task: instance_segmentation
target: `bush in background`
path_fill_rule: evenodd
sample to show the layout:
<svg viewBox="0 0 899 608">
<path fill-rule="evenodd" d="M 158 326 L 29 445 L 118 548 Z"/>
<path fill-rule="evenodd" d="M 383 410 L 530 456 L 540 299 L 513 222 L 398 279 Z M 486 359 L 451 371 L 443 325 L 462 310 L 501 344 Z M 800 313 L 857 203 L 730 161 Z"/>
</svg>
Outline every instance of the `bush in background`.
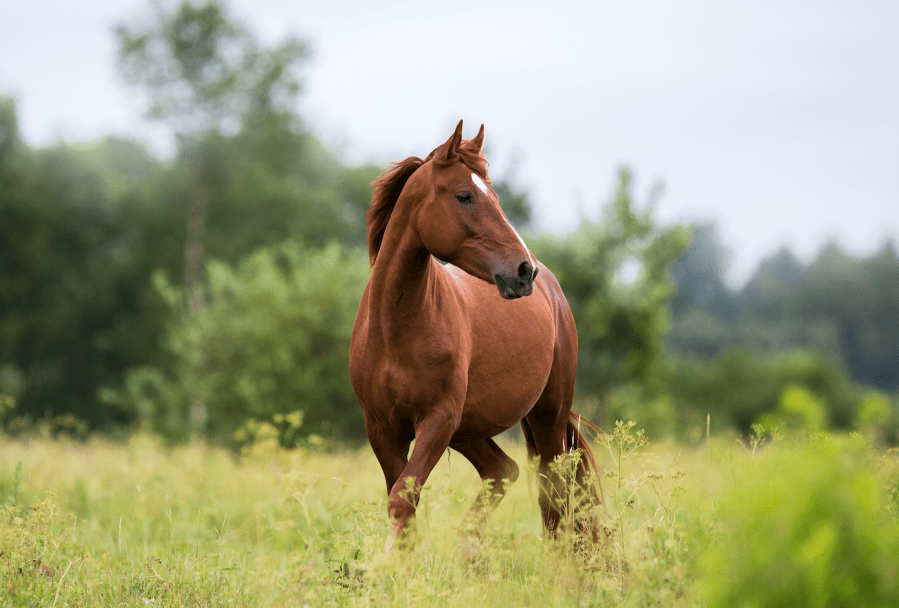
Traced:
<svg viewBox="0 0 899 608">
<path fill-rule="evenodd" d="M 361 252 L 347 250 L 336 244 L 313 250 L 291 243 L 259 250 L 235 267 L 212 261 L 207 268 L 207 304 L 195 317 L 185 311 L 183 292 L 159 277 L 158 288 L 172 308 L 173 318 L 166 341 L 172 360 L 169 368 L 143 367 L 129 371 L 123 390 L 105 390 L 105 399 L 128 403 L 147 426 L 171 439 L 182 439 L 191 428 L 228 443 L 233 442 L 235 432 L 250 420 L 274 421 L 276 416 L 301 411 L 303 423 L 298 435 L 317 433 L 346 438 L 363 437 L 362 415 L 348 378 L 348 350 L 358 299 L 368 279 L 368 263 Z"/>
<path fill-rule="evenodd" d="M 899 606 L 899 574 L 895 560 L 899 552 L 899 528 L 890 518 L 880 479 L 873 471 L 862 440 L 830 437 L 813 441 L 801 447 L 784 449 L 775 446 L 755 458 L 740 464 L 733 478 L 736 484 L 726 492 L 720 504 L 721 541 L 709 545 L 704 556 L 707 605 L 732 607 L 859 606 Z"/>
</svg>

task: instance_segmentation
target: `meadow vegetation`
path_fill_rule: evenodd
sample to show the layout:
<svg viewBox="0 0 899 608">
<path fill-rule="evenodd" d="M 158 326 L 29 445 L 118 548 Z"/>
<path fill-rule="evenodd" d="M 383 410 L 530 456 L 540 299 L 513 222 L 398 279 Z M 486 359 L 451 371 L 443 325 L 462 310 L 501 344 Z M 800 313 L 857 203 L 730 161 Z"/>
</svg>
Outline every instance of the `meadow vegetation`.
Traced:
<svg viewBox="0 0 899 608">
<path fill-rule="evenodd" d="M 557 540 L 543 538 L 532 471 L 513 486 L 490 521 L 484 538 L 474 547 L 459 539 L 462 518 L 480 482 L 465 459 L 450 451 L 438 465 L 423 493 L 412 547 L 386 554 L 386 493 L 379 468 L 368 448 L 348 451 L 309 441 L 290 451 L 280 447 L 277 433 L 260 433 L 238 453 L 196 441 L 172 447 L 145 433 L 121 443 L 98 437 L 85 440 L 51 439 L 35 433 L 0 442 L 0 604 L 7 606 L 397 606 L 401 605 L 478 606 L 895 606 L 899 601 L 899 525 L 899 454 L 879 447 L 861 435 L 773 439 L 759 429 L 752 441 L 720 436 L 692 445 L 651 441 L 631 423 L 621 423 L 595 440 L 607 505 L 599 512 L 607 532 L 602 546 L 587 549 L 565 533 Z M 504 446 L 521 464 L 526 461 L 524 446 L 507 437 Z"/>
</svg>

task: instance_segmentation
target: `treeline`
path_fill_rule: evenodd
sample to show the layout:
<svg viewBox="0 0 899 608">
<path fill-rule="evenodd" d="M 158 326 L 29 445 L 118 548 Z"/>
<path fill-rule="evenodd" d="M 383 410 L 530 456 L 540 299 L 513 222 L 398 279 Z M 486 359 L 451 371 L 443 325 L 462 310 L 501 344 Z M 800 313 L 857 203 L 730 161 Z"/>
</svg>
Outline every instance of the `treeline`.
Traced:
<svg viewBox="0 0 899 608">
<path fill-rule="evenodd" d="M 791 348 L 804 348 L 828 354 L 844 363 L 855 380 L 886 390 L 895 390 L 899 385 L 899 260 L 893 241 L 888 241 L 869 257 L 859 258 L 848 254 L 835 243 L 826 244 L 810 264 L 802 264 L 786 247 L 764 259 L 742 289 L 734 291 L 725 284 L 725 266 L 728 254 L 711 224 L 694 227 L 694 242 L 689 252 L 673 266 L 672 274 L 679 287 L 671 303 L 675 323 L 667 339 L 674 351 L 713 357 L 724 349 L 740 345 L 752 346 L 763 352 L 776 352 Z"/>
<path fill-rule="evenodd" d="M 158 287 L 163 281 L 184 287 L 188 200 L 194 187 L 186 160 L 194 151 L 187 146 L 170 162 L 154 158 L 139 142 L 111 137 L 86 147 L 61 144 L 45 149 L 31 149 L 17 135 L 14 104 L 7 98 L 0 107 L 0 287 L 0 393 L 15 398 L 15 407 L 4 412 L 6 417 L 32 420 L 70 413 L 94 427 L 135 424 L 139 417 L 134 405 L 98 400 L 100 389 L 118 387 L 129 369 L 148 365 L 165 367 L 171 359 L 168 337 L 172 320 L 186 307 L 183 294 L 177 307 Z M 376 167 L 345 167 L 309 133 L 286 128 L 261 132 L 252 128 L 228 138 L 212 133 L 199 144 L 207 148 L 204 183 L 207 202 L 203 243 L 206 258 L 234 265 L 257 249 L 293 239 L 312 249 L 331 243 L 353 247 L 364 239 L 363 217 L 369 203 L 369 181 L 378 174 Z"/>
<path fill-rule="evenodd" d="M 155 6 L 152 17 L 117 29 L 122 75 L 148 97 L 149 115 L 169 126 L 178 144 L 174 158 L 158 159 L 136 140 L 110 137 L 92 144 L 33 148 L 19 137 L 14 100 L 0 99 L 0 423 L 7 432 L 130 432 L 141 427 L 175 441 L 199 434 L 233 446 L 267 432 L 286 445 L 323 438 L 358 441 L 364 437 L 361 413 L 347 377 L 349 338 L 358 300 L 369 273 L 363 242 L 371 182 L 383 167 L 346 165 L 308 130 L 294 108 L 301 89 L 297 69 L 306 56 L 304 43 L 294 39 L 266 48 L 216 2 L 200 5 Z M 807 268 L 783 253 L 763 263 L 745 289 L 736 293 L 724 285 L 724 252 L 711 227 L 659 226 L 652 215 L 657 189 L 637 203 L 629 170 L 622 169 L 610 200 L 567 235 L 542 234 L 532 229 L 529 197 L 498 175 L 493 182 L 505 209 L 535 253 L 559 277 L 577 320 L 580 346 L 577 408 L 604 426 L 615 419 L 634 419 L 653 431 L 688 438 L 730 429 L 748 433 L 754 424 L 811 431 L 835 428 L 869 430 L 894 443 L 899 425 L 896 394 L 899 264 L 891 247 L 866 260 L 853 259 L 831 245 Z"/>
<path fill-rule="evenodd" d="M 677 288 L 670 301 L 671 325 L 664 338 L 667 363 L 654 380 L 618 392 L 611 401 L 619 416 L 644 412 L 644 419 L 676 434 L 689 435 L 710 421 L 712 431 L 731 427 L 747 433 L 760 422 L 768 430 L 870 430 L 893 444 L 899 439 L 899 258 L 890 240 L 869 257 L 852 257 L 834 243 L 826 244 L 810 264 L 803 264 L 786 248 L 762 260 L 743 288 L 735 291 L 725 281 L 728 253 L 711 223 L 693 226 L 691 248 L 670 267 Z"/>
</svg>

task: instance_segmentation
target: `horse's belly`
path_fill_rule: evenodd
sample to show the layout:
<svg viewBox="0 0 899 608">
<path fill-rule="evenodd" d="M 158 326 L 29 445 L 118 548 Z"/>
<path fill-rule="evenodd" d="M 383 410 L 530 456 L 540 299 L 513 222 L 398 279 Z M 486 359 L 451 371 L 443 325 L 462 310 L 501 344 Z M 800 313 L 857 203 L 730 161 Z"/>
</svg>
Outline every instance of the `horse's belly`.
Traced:
<svg viewBox="0 0 899 608">
<path fill-rule="evenodd" d="M 535 386 L 528 391 L 504 392 L 485 392 L 479 395 L 470 397 L 465 403 L 460 424 L 453 437 L 460 439 L 465 438 L 492 437 L 512 427 L 528 414 L 542 393 L 544 386 Z"/>
<path fill-rule="evenodd" d="M 517 424 L 531 409 L 543 392 L 552 369 L 555 338 L 554 323 L 550 314 L 532 314 L 514 309 L 508 309 L 494 319 L 483 319 L 475 329 L 475 351 L 469 367 L 467 392 L 460 425 L 455 436 L 493 436 Z M 515 302 L 502 302 L 506 306 Z"/>
</svg>

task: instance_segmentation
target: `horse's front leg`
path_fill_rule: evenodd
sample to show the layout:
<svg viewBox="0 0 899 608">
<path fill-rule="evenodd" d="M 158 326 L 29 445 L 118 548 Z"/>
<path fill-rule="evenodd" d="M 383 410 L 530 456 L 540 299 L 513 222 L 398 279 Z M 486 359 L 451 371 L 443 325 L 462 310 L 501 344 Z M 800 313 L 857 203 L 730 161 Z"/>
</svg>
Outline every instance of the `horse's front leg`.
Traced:
<svg viewBox="0 0 899 608">
<path fill-rule="evenodd" d="M 388 494 L 390 492 L 409 462 L 408 458 L 411 441 L 402 437 L 396 430 L 382 423 L 376 418 L 366 416 L 366 432 L 373 451 L 382 469 L 385 479 Z"/>
<path fill-rule="evenodd" d="M 386 550 L 391 550 L 397 539 L 401 538 L 409 519 L 415 515 L 421 489 L 448 446 L 451 438 L 458 427 L 460 418 L 452 404 L 446 404 L 434 408 L 416 427 L 416 442 L 408 462 L 389 492 L 388 512 L 392 525 L 386 544 Z"/>
</svg>

